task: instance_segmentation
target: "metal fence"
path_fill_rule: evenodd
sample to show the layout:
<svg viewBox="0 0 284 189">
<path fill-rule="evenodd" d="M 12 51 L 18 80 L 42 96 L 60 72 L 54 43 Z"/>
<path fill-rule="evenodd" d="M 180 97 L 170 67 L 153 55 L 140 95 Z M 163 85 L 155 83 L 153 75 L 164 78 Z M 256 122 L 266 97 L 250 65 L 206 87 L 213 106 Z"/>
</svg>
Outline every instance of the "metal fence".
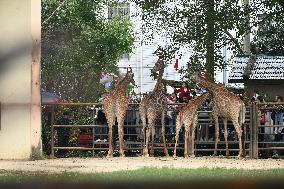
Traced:
<svg viewBox="0 0 284 189">
<path fill-rule="evenodd" d="M 93 156 L 99 151 L 108 151 L 108 128 L 107 123 L 98 123 L 96 108 L 102 107 L 100 103 L 60 103 L 58 104 L 46 104 L 43 106 L 48 106 L 51 111 L 51 156 L 56 156 L 56 150 L 83 150 L 92 151 Z M 196 130 L 195 154 L 196 156 L 203 155 L 212 155 L 214 150 L 214 136 L 215 130 L 210 108 L 206 107 L 201 107 L 198 112 L 198 126 Z M 138 110 L 138 104 L 129 104 L 129 109 L 125 120 L 124 131 L 124 138 L 125 152 L 128 154 L 139 154 L 142 152 L 143 142 L 140 137 L 141 135 L 141 128 L 142 126 L 140 122 Z M 63 107 L 72 107 L 73 110 L 80 107 L 90 111 L 89 118 L 91 120 L 91 124 L 55 124 L 58 117 L 56 110 Z M 84 135 L 88 142 L 88 143 L 81 144 L 77 141 L 76 145 L 72 146 L 58 146 L 55 135 L 57 128 L 70 128 L 89 129 L 88 135 L 77 132 L 77 139 Z M 255 139 L 250 137 L 250 133 L 254 133 L 252 130 L 253 106 L 247 107 L 246 116 L 246 121 L 243 127 L 244 133 L 244 149 L 246 156 L 255 157 L 253 152 Z M 174 120 L 170 119 L 168 115 L 166 122 L 166 143 L 170 153 L 174 148 L 175 139 L 174 141 L 175 127 Z M 228 125 L 229 134 L 228 141 L 230 155 L 234 156 L 238 154 L 238 139 L 232 124 L 229 120 Z M 223 128 L 223 121 L 219 118 L 220 126 L 220 141 L 218 144 L 218 150 L 220 154 L 225 155 L 225 142 L 223 136 L 224 131 Z M 162 124 L 158 121 L 156 124 L 156 140 L 154 144 L 154 149 L 161 149 L 162 153 L 162 142 L 160 142 L 159 137 L 161 137 L 160 130 Z M 178 150 L 178 153 L 183 154 L 183 143 L 184 129 L 180 135 Z M 172 108 L 173 104 L 168 105 L 168 112 L 173 110 Z M 178 109 L 185 104 L 175 104 Z M 118 146 L 115 142 L 114 150 L 118 150 Z M 117 133 L 115 133 L 114 139 L 118 138 Z M 116 125 L 113 131 L 117 130 Z"/>
<path fill-rule="evenodd" d="M 284 131 L 283 118 L 284 104 L 283 102 L 279 103 L 275 102 L 268 102 L 266 103 L 260 103 L 252 105 L 252 114 L 255 116 L 252 116 L 252 126 L 251 130 L 252 134 L 252 157 L 255 158 L 264 157 L 262 158 L 271 157 L 283 157 L 282 153 L 284 152 Z M 279 117 L 276 117 L 278 113 Z"/>
</svg>

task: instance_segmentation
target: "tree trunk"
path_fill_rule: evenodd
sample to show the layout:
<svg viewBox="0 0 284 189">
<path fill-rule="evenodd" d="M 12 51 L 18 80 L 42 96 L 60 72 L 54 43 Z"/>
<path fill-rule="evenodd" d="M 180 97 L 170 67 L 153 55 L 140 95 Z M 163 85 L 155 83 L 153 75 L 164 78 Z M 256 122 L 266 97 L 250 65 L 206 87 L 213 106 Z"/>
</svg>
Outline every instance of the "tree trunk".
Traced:
<svg viewBox="0 0 284 189">
<path fill-rule="evenodd" d="M 206 35 L 206 64 L 205 66 L 208 78 L 210 81 L 214 81 L 214 64 L 215 66 L 214 57 L 214 44 L 215 40 L 214 35 L 215 31 L 214 33 L 214 0 L 207 0 L 203 2 L 207 8 L 206 12 L 205 16 L 206 15 L 207 30 Z"/>
</svg>

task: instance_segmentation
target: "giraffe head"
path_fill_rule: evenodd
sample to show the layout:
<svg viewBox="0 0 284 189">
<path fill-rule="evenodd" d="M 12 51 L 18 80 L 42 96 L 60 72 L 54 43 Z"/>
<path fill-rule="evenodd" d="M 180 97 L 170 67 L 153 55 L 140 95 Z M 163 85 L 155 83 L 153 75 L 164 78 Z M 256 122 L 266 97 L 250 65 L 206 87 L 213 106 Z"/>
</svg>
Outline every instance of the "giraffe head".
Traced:
<svg viewBox="0 0 284 189">
<path fill-rule="evenodd" d="M 197 81 L 199 77 L 199 73 L 198 72 L 194 72 L 196 73 L 191 74 L 189 79 L 193 81 L 197 82 Z"/>
<path fill-rule="evenodd" d="M 156 74 L 156 72 L 161 70 L 164 69 L 165 65 L 163 60 L 160 58 L 159 58 L 155 64 L 151 71 L 152 74 Z"/>
<path fill-rule="evenodd" d="M 132 72 L 132 68 L 127 68 L 127 72 L 125 77 L 128 82 L 129 80 L 129 83 L 132 83 L 135 87 L 134 73 Z"/>
<path fill-rule="evenodd" d="M 201 101 L 202 102 L 209 98 L 210 94 L 209 92 L 206 92 L 204 93 L 199 97 Z"/>
</svg>

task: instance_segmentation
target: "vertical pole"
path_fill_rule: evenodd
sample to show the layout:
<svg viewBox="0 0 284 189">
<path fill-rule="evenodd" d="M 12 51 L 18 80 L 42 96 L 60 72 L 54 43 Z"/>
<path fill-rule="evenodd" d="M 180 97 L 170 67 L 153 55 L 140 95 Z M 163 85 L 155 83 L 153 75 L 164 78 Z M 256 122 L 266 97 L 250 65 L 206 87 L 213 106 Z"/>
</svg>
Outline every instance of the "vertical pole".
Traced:
<svg viewBox="0 0 284 189">
<path fill-rule="evenodd" d="M 225 65 L 227 64 L 227 46 L 226 44 L 223 48 L 223 59 L 224 65 Z M 223 83 L 226 87 L 227 83 L 227 74 L 226 67 L 227 66 L 224 66 L 223 73 Z"/>
<path fill-rule="evenodd" d="M 257 105 L 253 104 L 252 107 L 253 105 L 252 121 L 253 119 L 251 130 L 251 156 L 252 158 L 256 158 L 257 160 L 258 156 L 258 129 L 257 124 L 258 126 L 258 110 Z"/>
<path fill-rule="evenodd" d="M 255 105 L 255 122 L 256 120 L 254 131 L 254 139 L 255 137 L 254 142 L 254 158 L 256 158 L 257 160 L 258 156 L 258 131 L 259 127 L 258 127 L 260 123 L 259 121 L 258 110 L 258 105 Z"/>
<path fill-rule="evenodd" d="M 247 24 L 245 28 L 246 30 L 243 40 L 244 41 L 243 48 L 244 52 L 246 55 L 250 55 L 251 54 L 250 47 L 250 28 L 249 30 L 250 26 L 250 15 L 251 14 L 247 13 L 245 23 L 246 21 L 246 25 Z M 244 0 L 244 7 L 245 9 L 249 7 L 249 0 Z"/>
<path fill-rule="evenodd" d="M 54 155 L 54 110 L 55 108 L 53 104 L 52 107 L 51 112 L 52 110 L 51 115 L 51 158 L 52 158 L 56 157 Z"/>
<path fill-rule="evenodd" d="M 251 104 L 250 109 L 250 142 L 249 146 L 250 144 L 250 148 L 249 155 L 251 159 L 253 157 L 252 153 L 253 155 L 253 144 L 252 146 L 253 142 L 252 131 L 253 131 L 254 113 L 253 104 Z"/>
<path fill-rule="evenodd" d="M 92 129 L 92 136 L 93 134 L 92 139 L 92 148 L 93 148 L 92 152 L 93 158 L 94 156 L 94 147 L 95 133 L 95 127 L 93 126 Z M 93 124 L 94 126 L 95 124 L 95 110 L 96 110 L 94 106 L 93 107 L 92 114 L 93 120 Z"/>
</svg>

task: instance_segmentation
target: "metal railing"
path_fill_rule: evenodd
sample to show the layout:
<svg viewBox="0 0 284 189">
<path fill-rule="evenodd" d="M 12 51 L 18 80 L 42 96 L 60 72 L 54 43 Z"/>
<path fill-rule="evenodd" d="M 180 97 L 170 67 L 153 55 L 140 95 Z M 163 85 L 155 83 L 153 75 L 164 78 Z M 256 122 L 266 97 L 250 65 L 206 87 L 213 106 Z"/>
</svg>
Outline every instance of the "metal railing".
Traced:
<svg viewBox="0 0 284 189">
<path fill-rule="evenodd" d="M 253 153 L 252 158 L 259 158 L 259 156 L 265 157 L 269 157 L 273 156 L 273 152 L 274 153 L 284 152 L 284 125 L 275 124 L 275 115 L 270 115 L 273 113 L 278 113 L 282 114 L 282 119 L 283 119 L 284 103 L 282 102 L 269 102 L 265 103 L 260 103 L 252 105 L 253 109 L 252 126 L 252 130 L 253 142 L 252 149 Z M 261 123 L 260 114 L 269 118 Z"/>
<path fill-rule="evenodd" d="M 99 107 L 103 104 L 97 103 L 59 103 L 57 104 L 47 104 L 43 105 L 51 107 L 51 156 L 55 156 L 55 150 L 83 150 L 92 151 L 93 155 L 98 151 L 108 151 L 108 128 L 107 124 L 96 124 L 95 109 L 95 107 Z M 207 110 L 201 109 L 198 111 L 199 115 L 198 120 L 198 126 L 196 130 L 195 155 L 210 155 L 214 150 L 214 122 L 211 117 L 211 111 L 206 108 Z M 55 143 L 55 130 L 61 127 L 70 128 L 91 129 L 92 142 L 90 147 L 73 146 L 63 147 Z M 133 107 L 129 111 L 134 111 L 136 118 L 131 124 L 127 124 L 131 121 L 127 113 L 126 119 L 126 123 L 124 126 L 124 139 L 125 151 L 131 153 L 138 153 L 137 151 L 141 152 L 143 147 L 143 141 L 139 139 L 142 125 L 139 121 L 139 116 L 137 108 L 139 104 L 129 104 L 129 107 Z M 55 120 L 57 119 L 55 109 L 60 107 L 84 107 L 92 111 L 92 124 L 72 124 L 68 125 L 60 124 L 55 124 Z M 244 143 L 246 155 L 253 157 L 252 148 L 253 150 L 252 144 L 254 141 L 250 136 L 252 125 L 252 107 L 247 107 L 246 117 L 246 121 L 244 125 Z M 234 133 L 234 129 L 232 124 L 229 120 L 228 124 L 229 134 L 228 141 L 230 154 L 237 154 L 238 148 L 238 141 L 236 136 Z M 169 121 L 166 125 L 167 148 L 173 151 L 175 142 L 173 133 L 168 132 L 175 127 L 175 124 L 169 124 Z M 222 154 L 225 150 L 225 142 L 223 139 L 223 130 L 221 129 L 223 126 L 223 121 L 219 118 L 221 132 L 220 137 L 221 140 L 218 144 L 218 151 Z M 183 150 L 183 139 L 184 133 L 180 134 L 180 139 L 178 148 L 179 152 Z M 158 138 L 157 139 L 154 144 L 154 149 L 163 149 L 162 144 Z M 157 126 L 156 136 L 160 137 L 159 130 L 162 124 L 158 123 Z M 176 104 L 168 105 L 170 111 L 172 105 L 177 105 L 178 109 L 185 104 Z M 117 145 L 114 145 L 114 150 L 117 150 Z"/>
</svg>

